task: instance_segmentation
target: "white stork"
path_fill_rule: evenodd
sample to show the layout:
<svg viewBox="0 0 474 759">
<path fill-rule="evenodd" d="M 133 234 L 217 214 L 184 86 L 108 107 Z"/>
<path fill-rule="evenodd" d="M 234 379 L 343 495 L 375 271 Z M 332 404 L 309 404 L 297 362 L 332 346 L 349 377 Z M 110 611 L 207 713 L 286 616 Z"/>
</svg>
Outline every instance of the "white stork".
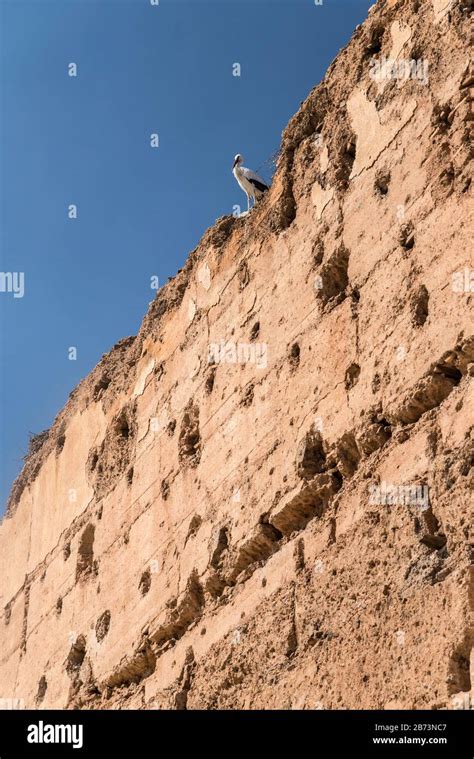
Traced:
<svg viewBox="0 0 474 759">
<path fill-rule="evenodd" d="M 250 210 L 250 198 L 252 198 L 255 206 L 255 201 L 261 197 L 269 188 L 268 186 L 256 173 L 249 169 L 242 166 L 243 160 L 242 155 L 238 154 L 235 157 L 233 167 L 233 173 L 239 185 L 246 194 L 247 195 L 248 205 L 247 214 Z"/>
</svg>

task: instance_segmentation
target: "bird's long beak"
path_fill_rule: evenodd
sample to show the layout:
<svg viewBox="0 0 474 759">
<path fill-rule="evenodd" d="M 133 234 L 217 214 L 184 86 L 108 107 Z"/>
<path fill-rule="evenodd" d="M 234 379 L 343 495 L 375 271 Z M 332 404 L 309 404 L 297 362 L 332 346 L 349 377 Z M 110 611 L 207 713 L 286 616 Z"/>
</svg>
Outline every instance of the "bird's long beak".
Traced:
<svg viewBox="0 0 474 759">
<path fill-rule="evenodd" d="M 239 159 L 235 159 L 233 165 L 232 169 L 233 168 L 235 168 L 236 164 L 237 166 L 238 160 Z"/>
</svg>

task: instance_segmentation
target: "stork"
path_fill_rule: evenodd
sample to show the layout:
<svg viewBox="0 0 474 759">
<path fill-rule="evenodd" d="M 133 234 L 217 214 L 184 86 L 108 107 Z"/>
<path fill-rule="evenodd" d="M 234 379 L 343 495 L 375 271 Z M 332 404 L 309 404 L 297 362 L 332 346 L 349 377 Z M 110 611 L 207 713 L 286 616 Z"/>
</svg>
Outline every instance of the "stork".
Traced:
<svg viewBox="0 0 474 759">
<path fill-rule="evenodd" d="M 248 202 L 247 214 L 250 210 L 250 199 L 253 198 L 253 203 L 255 206 L 255 201 L 261 197 L 269 188 L 267 184 L 256 173 L 249 169 L 242 166 L 243 160 L 243 156 L 238 153 L 235 157 L 233 167 L 233 172 L 234 176 L 242 190 L 246 193 Z"/>
</svg>

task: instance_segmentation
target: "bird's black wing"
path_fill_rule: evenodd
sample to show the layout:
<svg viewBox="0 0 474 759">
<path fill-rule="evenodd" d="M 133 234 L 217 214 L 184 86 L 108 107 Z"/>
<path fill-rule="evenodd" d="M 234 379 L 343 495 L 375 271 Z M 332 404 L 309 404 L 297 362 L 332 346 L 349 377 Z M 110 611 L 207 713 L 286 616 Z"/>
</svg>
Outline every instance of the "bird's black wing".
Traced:
<svg viewBox="0 0 474 759">
<path fill-rule="evenodd" d="M 251 184 L 257 189 L 261 192 L 264 192 L 270 189 L 268 186 L 262 182 L 254 178 L 250 177 L 246 177 Z"/>
</svg>

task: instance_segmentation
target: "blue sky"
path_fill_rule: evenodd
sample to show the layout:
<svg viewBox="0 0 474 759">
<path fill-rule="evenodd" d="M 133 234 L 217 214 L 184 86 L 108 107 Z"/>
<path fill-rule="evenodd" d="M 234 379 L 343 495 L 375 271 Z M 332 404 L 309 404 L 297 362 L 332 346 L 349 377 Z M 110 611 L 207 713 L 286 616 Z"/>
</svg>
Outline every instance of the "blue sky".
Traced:
<svg viewBox="0 0 474 759">
<path fill-rule="evenodd" d="M 136 333 L 153 294 L 149 279 L 157 275 L 162 284 L 179 269 L 208 226 L 245 200 L 231 173 L 234 154 L 241 151 L 247 165 L 269 178 L 268 158 L 278 149 L 282 129 L 365 16 L 373 0 L 324 0 L 320 7 L 311 0 L 191 0 L 161 0 L 156 7 L 148 0 L 0 0 L 0 272 L 24 272 L 24 296 L 16 299 L 11 292 L 0 292 L 0 514 L 27 449 L 29 432 L 36 433 L 48 427 L 74 387 L 121 337 Z M 77 205 L 77 219 L 67 218 L 70 204 Z M 77 347 L 77 360 L 68 360 L 69 346 Z M 149 146 L 152 133 L 159 135 L 159 148 Z M 77 64 L 77 77 L 68 76 L 69 63 Z M 241 77 L 232 76 L 235 62 L 241 64 Z"/>
</svg>

